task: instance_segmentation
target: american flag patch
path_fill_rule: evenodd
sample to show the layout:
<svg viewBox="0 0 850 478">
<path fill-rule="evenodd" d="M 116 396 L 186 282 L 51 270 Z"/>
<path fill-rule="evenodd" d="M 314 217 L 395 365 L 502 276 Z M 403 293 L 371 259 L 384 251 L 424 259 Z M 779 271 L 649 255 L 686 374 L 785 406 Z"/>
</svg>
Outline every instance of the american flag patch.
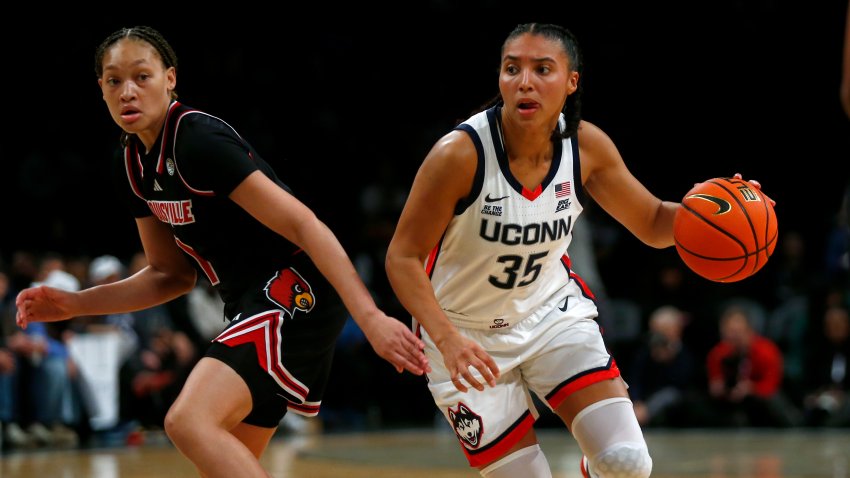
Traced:
<svg viewBox="0 0 850 478">
<path fill-rule="evenodd" d="M 571 190 L 570 181 L 565 182 L 561 183 L 555 185 L 555 197 L 562 197 L 570 195 Z"/>
</svg>

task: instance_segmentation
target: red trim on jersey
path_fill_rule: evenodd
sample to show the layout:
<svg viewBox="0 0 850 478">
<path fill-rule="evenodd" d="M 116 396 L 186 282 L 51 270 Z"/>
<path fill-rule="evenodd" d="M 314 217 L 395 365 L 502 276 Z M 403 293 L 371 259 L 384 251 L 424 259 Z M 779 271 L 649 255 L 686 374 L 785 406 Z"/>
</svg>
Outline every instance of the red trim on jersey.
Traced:
<svg viewBox="0 0 850 478">
<path fill-rule="evenodd" d="M 165 155 L 165 149 L 167 145 L 169 136 L 168 129 L 170 122 L 170 118 L 173 111 L 181 104 L 177 101 L 173 101 L 169 107 L 166 118 L 163 128 L 161 145 L 161 150 L 157 161 L 156 172 L 161 175 L 163 170 L 163 158 Z"/>
<path fill-rule="evenodd" d="M 198 190 L 189 185 L 187 181 L 183 177 L 179 170 L 176 159 L 176 152 L 173 151 L 173 153 L 175 164 L 175 169 L 177 173 L 178 177 L 187 189 L 189 189 L 192 193 L 203 196 L 215 196 L 215 191 L 210 191 Z M 179 127 L 179 124 L 183 117 L 191 113 L 196 113 L 205 114 L 197 110 L 189 109 L 189 110 L 182 112 L 179 116 L 175 121 L 175 139 L 176 137 L 176 132 Z"/>
<path fill-rule="evenodd" d="M 212 285 L 217 285 L 220 281 L 211 263 L 198 254 L 192 247 L 185 243 L 175 236 L 175 241 L 182 250 L 194 258 L 210 281 Z"/>
<path fill-rule="evenodd" d="M 521 194 L 526 198 L 533 201 L 534 200 L 541 195 L 542 191 L 542 184 L 538 184 L 538 185 L 533 191 L 523 187 Z"/>
<path fill-rule="evenodd" d="M 428 257 L 426 261 L 426 266 L 425 268 L 426 274 L 430 277 L 432 273 L 438 254 L 440 243 L 438 243 L 432 250 Z"/>
<path fill-rule="evenodd" d="M 588 297 L 594 301 L 596 300 L 595 296 L 592 291 L 590 291 L 589 287 L 582 278 L 573 272 L 570 272 L 570 277 L 575 280 L 584 293 Z"/>
<path fill-rule="evenodd" d="M 259 365 L 286 391 L 295 398 L 303 403 L 306 398 L 308 391 L 307 387 L 291 375 L 282 365 L 280 354 L 280 327 L 283 321 L 282 311 L 270 311 L 253 316 L 230 328 L 221 333 L 214 341 L 231 347 L 246 343 L 253 343 L 255 347 Z"/>
<path fill-rule="evenodd" d="M 144 169 L 142 161 L 142 156 L 139 152 L 139 147 L 138 142 L 133 142 L 133 154 L 135 154 L 136 160 L 139 170 L 140 178 L 144 179 Z"/>
<path fill-rule="evenodd" d="M 549 394 L 546 399 L 548 403 L 553 409 L 558 407 L 568 396 L 576 392 L 593 384 L 606 380 L 615 378 L 621 375 L 618 367 L 612 357 L 608 366 L 583 375 L 579 375 L 568 380 Z"/>
<path fill-rule="evenodd" d="M 594 293 L 590 289 L 584 280 L 577 274 L 572 271 L 571 266 L 571 260 L 567 255 L 563 255 L 561 259 L 562 262 L 566 267 L 568 271 L 568 274 L 571 279 L 575 280 L 585 296 L 586 296 L 595 302 L 596 300 Z"/>
<path fill-rule="evenodd" d="M 485 465 L 494 461 L 504 454 L 517 443 L 532 429 L 535 419 L 531 413 L 527 413 L 525 417 L 511 430 L 506 434 L 499 438 L 488 447 L 481 451 L 472 453 L 465 447 L 460 439 L 461 447 L 468 460 L 471 467 L 479 467 Z"/>
<path fill-rule="evenodd" d="M 142 195 L 141 191 L 136 182 L 133 174 L 132 167 L 132 154 L 129 146 L 125 146 L 125 167 L 128 179 L 132 190 L 136 196 L 143 200 L 146 200 Z M 139 163 L 139 167 L 140 173 L 142 170 L 141 161 Z"/>
</svg>

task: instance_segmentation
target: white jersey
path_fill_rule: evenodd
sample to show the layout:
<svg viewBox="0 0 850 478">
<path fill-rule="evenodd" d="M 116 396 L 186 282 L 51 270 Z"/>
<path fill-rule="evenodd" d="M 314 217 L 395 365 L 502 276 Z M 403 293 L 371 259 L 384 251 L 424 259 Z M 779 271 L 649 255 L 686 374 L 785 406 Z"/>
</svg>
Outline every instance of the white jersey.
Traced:
<svg viewBox="0 0 850 478">
<path fill-rule="evenodd" d="M 576 221 L 583 208 L 580 201 L 583 195 L 578 148 L 575 137 L 555 142 L 550 170 L 536 190 L 527 190 L 511 173 L 508 158 L 503 146 L 499 106 L 474 115 L 455 128 L 470 134 L 478 153 L 478 165 L 471 194 L 459 205 L 441 240 L 429 256 L 425 266 L 442 309 L 454 324 L 465 328 L 494 329 L 509 327 L 526 318 L 544 316 L 556 306 L 577 316 L 596 317 L 597 313 L 592 294 L 578 276 L 571 271 L 567 250 Z M 562 115 L 560 125 L 565 123 Z"/>
</svg>

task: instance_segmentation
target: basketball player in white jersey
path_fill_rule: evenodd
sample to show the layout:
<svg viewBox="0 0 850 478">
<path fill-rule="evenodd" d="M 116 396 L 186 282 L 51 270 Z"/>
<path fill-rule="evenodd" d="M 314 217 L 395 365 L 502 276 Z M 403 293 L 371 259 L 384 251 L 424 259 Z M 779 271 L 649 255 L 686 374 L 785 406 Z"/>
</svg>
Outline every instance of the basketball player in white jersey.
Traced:
<svg viewBox="0 0 850 478">
<path fill-rule="evenodd" d="M 489 107 L 466 120 L 436 143 L 420 167 L 388 251 L 386 266 L 394 290 L 414 320 L 414 326 L 423 339 L 432 369 L 426 379 L 436 404 L 453 427 L 469 463 L 487 478 L 552 477 L 532 426 L 538 414 L 528 393 L 535 393 L 564 421 L 585 454 L 580 466 L 584 477 L 648 478 L 652 462 L 619 369 L 606 350 L 599 327 L 594 295 L 572 268 L 566 249 L 587 195 L 647 245 L 657 248 L 673 246 L 673 217 L 680 204 L 657 199 L 629 172 L 612 140 L 596 126 L 579 118 L 581 57 L 575 37 L 561 26 L 544 24 L 518 25 L 503 44 L 499 80 L 500 95 Z"/>
</svg>

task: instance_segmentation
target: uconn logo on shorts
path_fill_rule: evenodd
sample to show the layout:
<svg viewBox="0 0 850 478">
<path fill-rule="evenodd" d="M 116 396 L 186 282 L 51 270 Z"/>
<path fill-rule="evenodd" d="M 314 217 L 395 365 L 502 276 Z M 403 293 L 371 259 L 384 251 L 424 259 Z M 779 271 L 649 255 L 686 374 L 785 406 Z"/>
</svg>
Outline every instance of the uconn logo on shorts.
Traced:
<svg viewBox="0 0 850 478">
<path fill-rule="evenodd" d="M 467 445 L 473 448 L 477 448 L 480 443 L 480 438 L 483 431 L 483 424 L 480 416 L 470 411 L 465 404 L 459 403 L 456 411 L 449 408 L 448 412 L 455 431 L 459 439 Z"/>
</svg>

